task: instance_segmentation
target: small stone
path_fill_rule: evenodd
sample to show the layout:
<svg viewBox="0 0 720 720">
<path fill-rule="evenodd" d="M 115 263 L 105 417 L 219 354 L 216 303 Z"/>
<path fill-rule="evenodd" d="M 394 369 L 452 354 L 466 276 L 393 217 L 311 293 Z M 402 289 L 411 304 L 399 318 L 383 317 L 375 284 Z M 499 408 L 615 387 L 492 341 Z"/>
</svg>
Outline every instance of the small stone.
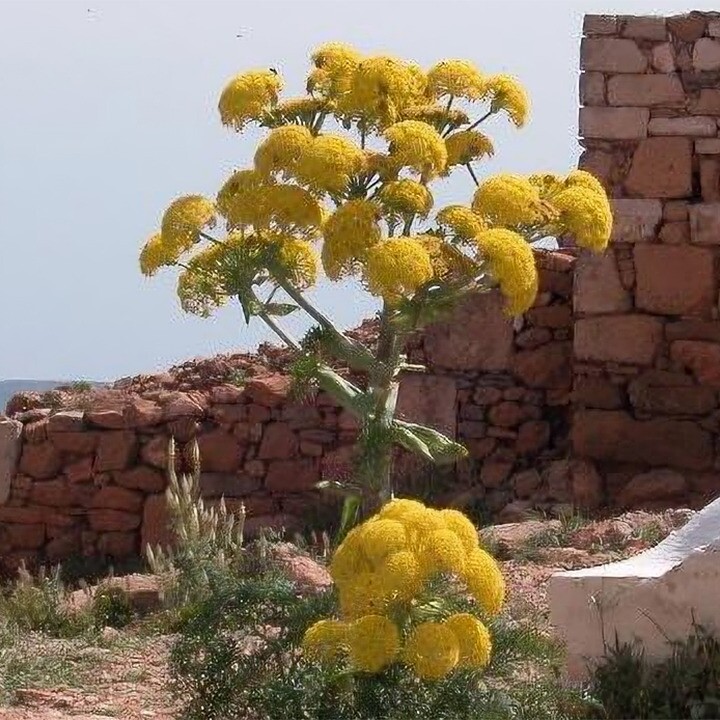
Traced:
<svg viewBox="0 0 720 720">
<path fill-rule="evenodd" d="M 116 484 L 125 488 L 144 491 L 150 493 L 156 493 L 162 491 L 165 487 L 167 483 L 166 477 L 161 473 L 156 470 L 146 466 L 139 465 L 133 468 L 126 470 L 113 473 L 113 479 Z"/>
<path fill-rule="evenodd" d="M 665 328 L 665 336 L 668 341 L 681 340 L 703 340 L 713 342 L 720 343 L 720 322 L 707 322 L 699 320 L 681 320 L 677 322 L 668 323 Z"/>
<path fill-rule="evenodd" d="M 694 244 L 703 245 L 720 245 L 720 202 L 714 203 L 701 203 L 695 204 L 690 207 L 690 227 L 691 239 Z"/>
<path fill-rule="evenodd" d="M 663 213 L 662 217 L 665 222 L 675 222 L 688 220 L 689 214 L 688 209 L 689 203 L 684 200 L 668 200 L 663 203 Z"/>
<path fill-rule="evenodd" d="M 614 253 L 607 252 L 599 255 L 586 255 L 580 258 L 576 266 L 574 282 L 575 290 L 573 297 L 574 309 L 577 314 L 596 314 L 619 313 L 629 310 L 632 305 L 631 297 L 622 285 Z"/>
<path fill-rule="evenodd" d="M 671 73 L 675 71 L 676 67 L 675 55 L 671 43 L 663 43 L 652 48 L 651 62 L 654 69 L 659 72 L 664 73 Z"/>
<path fill-rule="evenodd" d="M 515 492 L 519 498 L 524 499 L 531 497 L 533 493 L 541 484 L 541 478 L 537 470 L 529 469 L 515 474 L 512 478 L 512 485 Z"/>
<path fill-rule="evenodd" d="M 717 126 L 715 118 L 696 115 L 694 116 L 671 118 L 653 118 L 649 121 L 648 130 L 649 135 L 654 136 L 674 136 L 699 137 L 708 137 L 712 138 L 717 136 Z"/>
<path fill-rule="evenodd" d="M 489 410 L 488 417 L 491 423 L 499 427 L 512 428 L 517 426 L 523 422 L 526 418 L 526 413 L 522 406 L 516 402 L 505 401 L 494 406 Z"/>
<path fill-rule="evenodd" d="M 569 388 L 571 384 L 570 364 L 571 346 L 569 342 L 553 342 L 536 349 L 519 352 L 515 354 L 513 369 L 514 374 L 527 386 L 531 388 L 539 388 L 554 389 Z"/>
<path fill-rule="evenodd" d="M 532 327 L 519 333 L 515 338 L 515 345 L 521 349 L 534 349 L 551 341 L 553 336 L 551 330 L 546 328 Z"/>
<path fill-rule="evenodd" d="M 140 526 L 141 518 L 139 514 L 110 509 L 92 509 L 88 511 L 88 519 L 91 529 L 97 532 L 120 531 L 128 531 L 133 530 Z"/>
<path fill-rule="evenodd" d="M 247 383 L 245 387 L 247 394 L 253 402 L 271 408 L 277 407 L 286 401 L 290 388 L 290 381 L 289 377 L 278 375 L 271 375 L 260 378 L 254 378 Z"/>
<path fill-rule="evenodd" d="M 602 378 L 580 376 L 575 378 L 575 385 L 573 389 L 573 399 L 575 404 L 579 406 L 600 409 L 621 409 L 624 405 L 624 399 L 620 387 Z"/>
<path fill-rule="evenodd" d="M 702 13 L 693 12 L 688 14 L 667 18 L 667 26 L 670 33 L 683 42 L 693 42 L 703 36 L 708 22 Z"/>
<path fill-rule="evenodd" d="M 720 90 L 713 88 L 701 88 L 698 96 L 691 98 L 689 106 L 689 113 L 693 115 L 720 116 Z"/>
<path fill-rule="evenodd" d="M 720 138 L 703 138 L 695 141 L 695 153 L 701 155 L 715 155 L 720 154 Z"/>
<path fill-rule="evenodd" d="M 590 139 L 615 140 L 630 140 L 646 138 L 650 116 L 648 108 L 628 107 L 581 107 L 579 114 L 579 132 L 582 137 Z"/>
<path fill-rule="evenodd" d="M 613 35 L 617 34 L 617 17 L 608 15 L 585 15 L 583 22 L 583 34 L 587 36 L 600 35 Z"/>
<path fill-rule="evenodd" d="M 580 75 L 579 86 L 579 96 L 580 104 L 588 106 L 601 105 L 605 105 L 605 82 L 603 73 L 591 72 L 585 72 Z"/>
<path fill-rule="evenodd" d="M 714 39 L 701 37 L 694 43 L 692 60 L 695 70 L 702 71 L 712 71 L 720 69 L 720 42 Z"/>
<path fill-rule="evenodd" d="M 621 34 L 623 37 L 634 38 L 658 41 L 659 40 L 665 40 L 667 36 L 667 29 L 664 17 L 640 16 L 629 16 L 620 18 L 621 28 L 622 26 Z"/>
<path fill-rule="evenodd" d="M 701 193 L 703 201 L 708 202 L 713 202 L 720 201 L 720 158 L 712 157 L 704 157 L 700 158 L 700 177 Z"/>
<path fill-rule="evenodd" d="M 689 223 L 685 221 L 679 222 L 668 222 L 664 223 L 659 232 L 659 239 L 662 243 L 670 245 L 684 245 L 690 243 L 690 228 Z"/>
<path fill-rule="evenodd" d="M 619 504 L 623 507 L 637 507 L 648 501 L 657 501 L 681 496 L 686 491 L 686 480 L 680 473 L 669 469 L 656 469 L 633 477 L 622 491 L 619 497 Z"/>
<path fill-rule="evenodd" d="M 603 480 L 593 464 L 581 459 L 573 459 L 570 463 L 569 469 L 570 473 L 570 493 L 573 503 L 582 510 L 596 510 L 603 504 L 604 496 Z"/>
<path fill-rule="evenodd" d="M 611 241 L 615 242 L 630 243 L 646 242 L 654 239 L 657 228 L 661 221 L 663 211 L 662 204 L 659 200 L 649 199 L 612 199 L 611 203 L 614 219 Z M 584 263 L 591 263 L 591 261 L 582 259 Z"/>
<path fill-rule="evenodd" d="M 500 488 L 509 477 L 515 464 L 512 460 L 498 459 L 490 456 L 483 464 L 480 474 L 480 480 L 483 486 L 487 488 Z"/>
<path fill-rule="evenodd" d="M 690 340 L 678 340 L 671 343 L 670 356 L 673 361 L 689 369 L 700 384 L 720 388 L 720 345 L 710 342 Z"/>
<path fill-rule="evenodd" d="M 111 486 L 107 486 L 100 489 L 92 498 L 91 507 L 96 508 L 105 508 L 130 512 L 139 512 L 143 503 L 143 497 L 141 493 L 121 487 Z"/>
<path fill-rule="evenodd" d="M 48 433 L 67 432 L 77 432 L 85 429 L 84 411 L 60 411 L 53 414 L 48 417 Z"/>
</svg>

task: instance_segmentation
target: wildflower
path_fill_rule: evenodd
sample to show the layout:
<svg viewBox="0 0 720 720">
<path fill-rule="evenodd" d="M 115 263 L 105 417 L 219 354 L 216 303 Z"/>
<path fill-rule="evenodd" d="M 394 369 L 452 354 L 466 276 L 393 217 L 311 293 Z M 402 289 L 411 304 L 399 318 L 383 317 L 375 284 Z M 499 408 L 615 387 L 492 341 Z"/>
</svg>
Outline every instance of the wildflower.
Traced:
<svg viewBox="0 0 720 720">
<path fill-rule="evenodd" d="M 476 100 L 482 97 L 486 88 L 486 80 L 473 63 L 463 60 L 445 60 L 435 65 L 428 73 L 427 88 L 429 94 L 438 98 L 443 96 L 462 97 L 471 100 Z"/>
<path fill-rule="evenodd" d="M 452 134 L 445 138 L 448 159 L 447 166 L 466 165 L 485 156 L 490 157 L 494 154 L 494 150 L 491 140 L 482 133 L 474 130 L 461 130 Z"/>
<path fill-rule="evenodd" d="M 348 92 L 355 72 L 362 58 L 361 54 L 350 46 L 342 43 L 327 43 L 315 50 L 311 57 L 316 69 L 310 74 L 308 91 L 312 93 L 316 91 L 328 98 L 336 98 Z"/>
<path fill-rule="evenodd" d="M 140 267 L 142 273 L 147 276 L 153 276 L 161 266 L 173 264 L 177 258 L 173 255 L 172 248 L 168 248 L 164 242 L 161 233 L 157 232 L 148 239 L 142 248 L 139 259 Z"/>
<path fill-rule="evenodd" d="M 474 261 L 455 247 L 436 235 L 422 234 L 415 239 L 425 248 L 429 255 L 433 269 L 434 277 L 444 280 L 464 278 L 469 280 L 478 272 L 478 266 Z"/>
<path fill-rule="evenodd" d="M 556 174 L 548 173 L 542 174 L 534 174 L 529 176 L 528 180 L 533 186 L 537 188 L 541 200 L 546 200 L 558 192 L 563 189 L 565 181 Z"/>
<path fill-rule="evenodd" d="M 275 114 L 285 121 L 295 121 L 299 122 L 310 123 L 327 105 L 325 100 L 309 97 L 299 97 L 282 101 L 275 107 Z"/>
<path fill-rule="evenodd" d="M 349 139 L 342 136 L 329 134 L 316 137 L 304 147 L 295 164 L 294 173 L 298 180 L 313 190 L 333 194 L 341 194 L 346 190 L 351 176 L 359 174 L 365 167 L 365 155 L 362 149 Z"/>
<path fill-rule="evenodd" d="M 384 505 L 379 512 L 378 517 L 383 518 L 403 520 L 405 517 L 419 512 L 425 510 L 425 506 L 421 502 L 410 499 L 393 499 Z"/>
<path fill-rule="evenodd" d="M 390 594 L 401 600 L 411 600 L 422 588 L 423 577 L 420 563 L 416 554 L 408 550 L 404 550 L 388 555 L 379 571 L 384 585 L 388 589 Z"/>
<path fill-rule="evenodd" d="M 309 229 L 319 228 L 322 223 L 322 210 L 316 198 L 306 190 L 296 185 L 277 184 L 268 186 L 265 190 L 263 199 L 266 206 L 268 219 L 280 228 Z"/>
<path fill-rule="evenodd" d="M 460 649 L 459 642 L 454 632 L 443 624 L 430 622 L 426 622 L 417 626 L 408 639 L 403 654 L 403 661 L 410 666 L 418 677 L 425 680 L 435 680 L 443 678 L 457 666 L 460 655 Z"/>
<path fill-rule="evenodd" d="M 328 276 L 335 280 L 352 270 L 354 262 L 365 257 L 369 249 L 380 241 L 381 231 L 378 221 L 380 217 L 378 205 L 364 199 L 356 199 L 344 203 L 328 218 L 323 227 L 324 246 L 322 251 L 323 265 Z"/>
<path fill-rule="evenodd" d="M 386 578 L 379 573 L 373 572 L 363 572 L 348 580 L 340 590 L 340 605 L 343 618 L 354 619 L 367 614 L 381 614 L 385 612 L 391 591 L 386 582 Z"/>
<path fill-rule="evenodd" d="M 272 130 L 261 144 L 257 148 L 254 159 L 255 168 L 261 176 L 268 176 L 273 173 L 280 172 L 291 173 L 298 159 L 306 147 L 312 143 L 313 137 L 308 128 L 297 125 L 286 125 Z"/>
<path fill-rule="evenodd" d="M 607 197 L 604 192 L 600 193 L 590 187 L 577 184 L 571 186 L 557 194 L 552 200 L 552 204 L 559 214 L 558 224 L 568 232 L 574 235 L 578 245 L 596 251 L 601 251 L 606 247 L 611 234 L 613 221 L 612 212 Z"/>
<path fill-rule="evenodd" d="M 279 272 L 289 279 L 291 283 L 295 288 L 303 290 L 313 286 L 317 280 L 318 270 L 318 255 L 314 248 L 308 241 L 289 235 L 271 235 L 271 241 L 275 242 L 278 247 L 278 254 Z"/>
<path fill-rule="evenodd" d="M 606 192 L 605 189 L 601 183 L 595 176 L 588 172 L 583 170 L 575 170 L 568 175 L 564 183 L 566 187 L 582 187 L 595 192 L 601 196 L 606 196 Z"/>
<path fill-rule="evenodd" d="M 504 226 L 532 225 L 542 219 L 540 198 L 537 187 L 531 184 L 527 178 L 518 175 L 508 174 L 499 174 L 484 181 L 478 188 L 475 193 L 472 204 L 472 210 L 493 224 Z"/>
<path fill-rule="evenodd" d="M 216 219 L 215 207 L 212 202 L 200 195 L 191 195 L 178 198 L 168 207 L 163 216 L 161 227 L 162 241 L 169 253 L 174 253 L 174 260 L 183 252 L 190 249 L 199 239 L 200 231 L 204 228 L 214 226 Z"/>
<path fill-rule="evenodd" d="M 310 656 L 322 661 L 333 661 L 338 659 L 343 653 L 347 646 L 347 638 L 348 628 L 345 622 L 329 619 L 317 621 L 305 632 L 302 645 L 305 652 Z"/>
<path fill-rule="evenodd" d="M 389 127 L 384 134 L 389 143 L 389 155 L 403 167 L 408 167 L 422 174 L 425 179 L 444 172 L 447 162 L 447 152 L 444 141 L 438 132 L 428 124 L 417 120 L 404 120 Z"/>
<path fill-rule="evenodd" d="M 452 509 L 442 509 L 440 514 L 447 528 L 458 536 L 463 546 L 466 554 L 479 547 L 479 542 L 478 533 L 475 527 L 468 517 L 459 511 Z"/>
<path fill-rule="evenodd" d="M 517 127 L 521 127 L 526 123 L 529 113 L 529 99 L 525 90 L 515 78 L 507 75 L 496 75 L 488 78 L 485 93 L 491 97 L 491 108 L 493 112 L 504 111 Z"/>
<path fill-rule="evenodd" d="M 422 184 L 410 179 L 402 179 L 386 183 L 378 194 L 378 199 L 384 207 L 402 216 L 417 215 L 424 218 L 429 214 L 433 204 L 433 197 L 429 190 Z"/>
<path fill-rule="evenodd" d="M 192 267 L 182 271 L 178 276 L 177 287 L 177 294 L 180 301 L 181 308 L 186 312 L 204 317 L 208 317 L 213 310 L 223 305 L 229 299 L 222 289 L 222 281 L 217 273 L 206 273 Z"/>
<path fill-rule="evenodd" d="M 350 659 L 354 666 L 360 670 L 369 673 L 378 673 L 396 659 L 400 648 L 400 638 L 398 629 L 393 622 L 384 616 L 376 615 L 368 615 L 360 618 L 350 625 L 347 635 Z"/>
<path fill-rule="evenodd" d="M 360 525 L 351 530 L 334 553 L 329 568 L 329 572 L 336 585 L 341 588 L 346 585 L 354 578 L 363 573 L 371 571 L 370 564 L 364 556 L 359 540 Z"/>
<path fill-rule="evenodd" d="M 475 238 L 482 257 L 487 263 L 489 271 L 498 283 L 501 291 L 507 300 L 507 314 L 517 315 L 526 311 L 535 300 L 538 288 L 538 276 L 532 249 L 522 236 L 511 230 L 496 228 L 483 232 Z"/>
<path fill-rule="evenodd" d="M 422 121 L 434 127 L 439 132 L 448 129 L 454 129 L 463 125 L 469 123 L 469 117 L 465 112 L 459 109 L 452 108 L 448 109 L 446 105 L 430 104 L 423 104 L 408 107 L 402 113 L 402 119 L 407 120 L 417 120 Z"/>
<path fill-rule="evenodd" d="M 386 519 L 380 519 L 366 523 L 361 527 L 360 540 L 364 554 L 370 562 L 377 566 L 381 564 L 386 556 L 404 549 L 407 545 L 407 540 L 405 530 L 402 524 L 396 520 Z"/>
<path fill-rule="evenodd" d="M 462 667 L 477 668 L 484 668 L 489 662 L 492 650 L 492 645 L 488 629 L 480 620 L 467 613 L 459 613 L 451 616 L 444 621 L 444 625 L 454 633 L 459 643 L 459 658 L 458 665 Z"/>
<path fill-rule="evenodd" d="M 447 529 L 440 529 L 429 534 L 424 540 L 419 554 L 424 572 L 426 576 L 439 572 L 443 572 L 459 574 L 464 567 L 466 553 L 462 541 L 455 533 Z"/>
<path fill-rule="evenodd" d="M 371 293 L 383 297 L 387 303 L 394 304 L 404 296 L 411 295 L 434 276 L 430 256 L 420 243 L 409 237 L 398 237 L 384 240 L 371 247 L 368 251 L 364 266 L 364 278 Z"/>
<path fill-rule="evenodd" d="M 277 102 L 278 94 L 282 87 L 282 81 L 277 74 L 269 70 L 260 70 L 247 72 L 236 76 L 225 87 L 221 95 L 219 103 L 219 109 L 223 125 L 234 127 L 237 131 L 241 131 L 249 122 L 262 120 L 265 115 Z"/>
<path fill-rule="evenodd" d="M 270 183 L 259 173 L 254 170 L 242 170 L 236 172 L 227 180 L 218 193 L 217 198 L 217 205 L 220 212 L 226 219 L 229 228 L 240 228 L 250 225 L 263 226 L 267 224 L 269 217 L 266 191 Z"/>
<path fill-rule="evenodd" d="M 503 576 L 495 560 L 484 550 L 477 548 L 467 556 L 462 576 L 470 592 L 485 611 L 492 615 L 497 614 L 503 606 L 505 591 L 505 585 Z"/>
<path fill-rule="evenodd" d="M 438 510 L 422 506 L 419 508 L 408 512 L 402 517 L 402 521 L 410 534 L 410 539 L 412 544 L 417 547 L 421 546 L 425 541 L 433 532 L 445 529 L 445 524 Z"/>
<path fill-rule="evenodd" d="M 480 216 L 474 212 L 469 208 L 459 205 L 452 205 L 442 209 L 437 216 L 437 220 L 440 225 L 451 231 L 457 241 L 463 241 L 471 240 L 481 232 L 486 227 Z"/>
</svg>

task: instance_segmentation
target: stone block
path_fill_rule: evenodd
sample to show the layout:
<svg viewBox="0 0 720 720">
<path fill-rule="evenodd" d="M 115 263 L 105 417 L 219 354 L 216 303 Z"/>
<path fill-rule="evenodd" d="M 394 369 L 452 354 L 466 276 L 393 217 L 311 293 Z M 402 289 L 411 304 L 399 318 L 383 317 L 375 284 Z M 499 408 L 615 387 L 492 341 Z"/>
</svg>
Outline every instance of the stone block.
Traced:
<svg viewBox="0 0 720 720">
<path fill-rule="evenodd" d="M 703 138 L 695 141 L 695 153 L 702 155 L 715 155 L 720 154 L 720 138 Z"/>
<path fill-rule="evenodd" d="M 46 441 L 39 444 L 33 444 L 25 443 L 22 448 L 18 469 L 22 473 L 36 479 L 41 480 L 55 477 L 60 471 L 62 464 L 62 458 L 52 443 Z"/>
<path fill-rule="evenodd" d="M 622 37 L 643 39 L 650 40 L 665 40 L 667 36 L 667 29 L 664 17 L 642 16 L 626 16 L 619 19 Z"/>
<path fill-rule="evenodd" d="M 607 73 L 643 73 L 647 68 L 647 59 L 634 41 L 630 39 L 610 38 L 584 38 L 581 43 L 581 68 L 588 71 L 597 71 Z"/>
<path fill-rule="evenodd" d="M 606 15 L 585 15 L 583 22 L 583 34 L 588 36 L 599 35 L 616 35 L 618 27 L 618 20 L 616 16 Z"/>
<path fill-rule="evenodd" d="M 676 69 L 676 62 L 674 49 L 671 43 L 663 43 L 653 47 L 651 53 L 651 63 L 654 70 L 663 73 L 673 73 Z"/>
<path fill-rule="evenodd" d="M 590 139 L 621 140 L 630 140 L 646 138 L 650 116 L 648 108 L 628 107 L 582 107 L 579 112 L 579 132 L 582 137 Z"/>
<path fill-rule="evenodd" d="M 287 423 L 275 422 L 266 426 L 260 446 L 258 454 L 258 459 L 287 459 L 296 455 L 298 450 L 298 438 Z"/>
<path fill-rule="evenodd" d="M 600 409 L 621 409 L 624 405 L 624 398 L 621 388 L 605 379 L 585 376 L 577 376 L 573 388 L 573 401 L 576 406 Z"/>
<path fill-rule="evenodd" d="M 397 416 L 408 421 L 429 426 L 453 438 L 457 435 L 457 389 L 455 379 L 447 376 L 407 373 L 401 376 L 396 412 Z"/>
<path fill-rule="evenodd" d="M 136 455 L 137 449 L 137 438 L 134 432 L 130 431 L 115 430 L 101 432 L 96 453 L 95 466 L 96 471 L 101 472 L 116 470 L 123 470 L 131 465 Z"/>
<path fill-rule="evenodd" d="M 629 397 L 633 407 L 642 412 L 654 415 L 705 415 L 711 412 L 716 408 L 717 404 L 715 391 L 709 387 L 694 386 L 668 387 L 651 386 L 639 381 L 629 384 Z"/>
<path fill-rule="evenodd" d="M 586 318 L 577 320 L 575 326 L 574 349 L 575 359 L 579 361 L 600 362 L 612 362 L 635 365 L 649 365 L 653 363 L 663 338 L 663 323 L 657 318 L 645 315 L 632 314 Z"/>
<path fill-rule="evenodd" d="M 696 115 L 687 117 L 667 118 L 657 117 L 650 120 L 648 127 L 648 132 L 650 136 L 675 136 L 698 137 L 717 137 L 717 126 L 715 118 Z"/>
<path fill-rule="evenodd" d="M 687 43 L 693 42 L 702 37 L 707 26 L 707 21 L 705 16 L 699 12 L 693 12 L 686 14 L 667 18 L 667 27 L 671 34 L 676 38 Z"/>
<path fill-rule="evenodd" d="M 642 107 L 665 106 L 674 106 L 683 104 L 685 100 L 685 93 L 678 74 L 624 74 L 612 76 L 607 82 L 607 95 L 608 105 L 626 107 L 637 106 Z"/>
<path fill-rule="evenodd" d="M 700 159 L 700 181 L 702 198 L 704 202 L 715 202 L 720 201 L 720 159 L 716 157 L 704 157 Z"/>
<path fill-rule="evenodd" d="M 720 388 L 720 345 L 712 342 L 693 340 L 676 340 L 671 343 L 670 354 L 672 360 L 690 370 L 700 384 Z"/>
<path fill-rule="evenodd" d="M 633 304 L 630 295 L 623 287 L 620 278 L 614 253 L 610 251 L 600 255 L 583 255 L 578 261 L 575 267 L 573 300 L 575 313 L 590 314 L 622 313 L 630 309 Z"/>
<path fill-rule="evenodd" d="M 716 321 L 708 322 L 692 319 L 668 323 L 665 328 L 665 336 L 668 341 L 681 340 L 701 340 L 720 343 L 720 322 Z"/>
<path fill-rule="evenodd" d="M 712 88 L 702 88 L 696 97 L 691 98 L 689 105 L 689 112 L 693 115 L 720 116 L 720 90 Z"/>
<path fill-rule="evenodd" d="M 514 374 L 527 386 L 531 388 L 558 389 L 569 389 L 572 381 L 571 372 L 571 346 L 569 342 L 553 342 L 536 349 L 520 352 L 515 355 L 513 367 Z"/>
<path fill-rule="evenodd" d="M 611 199 L 611 205 L 614 219 L 611 237 L 612 242 L 630 243 L 645 242 L 653 240 L 662 218 L 662 204 L 659 200 L 649 199 Z"/>
<path fill-rule="evenodd" d="M 221 428 L 216 428 L 197 437 L 202 469 L 208 472 L 233 472 L 238 470 L 241 466 L 244 454 L 244 447 L 234 435 Z"/>
<path fill-rule="evenodd" d="M 658 314 L 681 315 L 709 315 L 714 304 L 716 294 L 714 272 L 714 258 L 711 250 L 689 246 L 671 245 L 643 244 L 635 246 L 634 251 L 636 278 L 635 305 L 639 309 Z"/>
<path fill-rule="evenodd" d="M 579 83 L 579 99 L 581 105 L 592 106 L 605 105 L 605 82 L 603 73 L 589 72 L 580 74 Z"/>
<path fill-rule="evenodd" d="M 306 492 L 312 490 L 320 480 L 320 468 L 318 463 L 311 459 L 302 459 L 298 460 L 276 460 L 270 462 L 265 480 L 265 488 L 271 492 L 277 493 L 290 492 Z"/>
<path fill-rule="evenodd" d="M 694 43 L 692 60 L 694 69 L 698 71 L 712 71 L 720 69 L 720 42 L 711 38 L 700 38 Z"/>
<path fill-rule="evenodd" d="M 692 196 L 692 142 L 689 138 L 679 137 L 653 137 L 641 140 L 633 156 L 632 163 L 625 182 L 625 189 L 631 196 L 651 198 L 680 198 Z"/>
<path fill-rule="evenodd" d="M 15 475 L 22 448 L 22 433 L 23 427 L 22 423 L 16 420 L 0 417 L 0 505 L 5 504 L 9 498 L 12 479 Z"/>
<path fill-rule="evenodd" d="M 684 221 L 678 222 L 667 222 L 663 224 L 658 235 L 660 242 L 671 245 L 682 245 L 690 243 L 690 227 L 688 222 Z"/>
<path fill-rule="evenodd" d="M 713 203 L 700 203 L 690 206 L 689 210 L 691 239 L 692 243 L 700 245 L 720 245 L 720 202 Z"/>
</svg>

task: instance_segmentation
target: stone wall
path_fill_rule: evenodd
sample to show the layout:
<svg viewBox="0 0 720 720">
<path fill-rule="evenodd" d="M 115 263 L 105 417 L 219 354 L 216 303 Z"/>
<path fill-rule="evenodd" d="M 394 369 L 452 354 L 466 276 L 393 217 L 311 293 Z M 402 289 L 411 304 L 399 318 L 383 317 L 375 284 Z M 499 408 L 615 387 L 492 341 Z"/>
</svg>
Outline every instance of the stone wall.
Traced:
<svg viewBox="0 0 720 720">
<path fill-rule="evenodd" d="M 142 546 L 167 539 L 164 495 L 168 438 L 178 440 L 178 470 L 188 466 L 183 454 L 194 437 L 198 440 L 202 462 L 201 490 L 211 503 L 224 496 L 230 507 L 245 503 L 250 534 L 262 526 L 298 529 L 323 526 L 330 508 L 313 486 L 321 479 L 347 474 L 357 429 L 354 418 L 322 393 L 301 404 L 290 399 L 285 353 L 265 348 L 260 356 L 234 355 L 189 362 L 160 376 L 141 376 L 120 381 L 111 389 L 22 394 L 9 401 L 7 418 L 0 421 L 0 561 L 7 567 L 24 560 L 59 561 L 74 555 L 122 557 L 138 554 Z M 397 458 L 398 483 L 417 492 L 423 478 L 434 484 L 434 495 L 457 496 L 509 515 L 534 504 L 549 506 L 567 499 L 556 481 L 552 489 L 540 469 L 567 453 L 571 339 L 572 256 L 560 253 L 537 253 L 542 288 L 535 305 L 520 322 L 504 316 L 501 297 L 495 292 L 471 297 L 448 322 L 433 327 L 410 343 L 410 359 L 427 364 L 428 372 L 403 377 L 397 412 L 407 419 L 428 423 L 467 443 L 471 458 L 453 473 L 442 476 L 405 455 Z M 366 343 L 373 344 L 371 324 L 364 329 Z"/>
<path fill-rule="evenodd" d="M 720 488 L 718 389 L 720 385 L 720 323 L 718 319 L 718 260 L 720 237 L 720 14 L 695 13 L 671 18 L 586 16 L 581 50 L 580 103 L 580 134 L 584 151 L 579 165 L 601 178 L 613 200 L 615 226 L 611 250 L 602 257 L 579 259 L 575 280 L 574 398 L 575 404 L 572 438 L 575 455 L 595 460 L 606 479 L 608 495 L 630 504 L 639 498 L 663 501 L 689 495 L 698 503 Z"/>
</svg>

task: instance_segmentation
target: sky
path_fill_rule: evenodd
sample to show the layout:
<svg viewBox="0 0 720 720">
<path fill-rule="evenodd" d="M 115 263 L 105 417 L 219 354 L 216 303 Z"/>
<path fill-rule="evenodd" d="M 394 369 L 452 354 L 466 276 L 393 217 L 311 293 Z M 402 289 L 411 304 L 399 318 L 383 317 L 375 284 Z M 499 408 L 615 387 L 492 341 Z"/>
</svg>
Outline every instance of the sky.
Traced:
<svg viewBox="0 0 720 720">
<path fill-rule="evenodd" d="M 251 68 L 277 67 L 285 81 L 288 95 L 302 94 L 310 51 L 325 41 L 344 41 L 367 53 L 392 53 L 429 67 L 442 58 L 466 58 L 488 73 L 511 72 L 526 86 L 533 103 L 531 122 L 519 132 L 499 116 L 484 126 L 497 147 L 494 159 L 479 168 L 482 175 L 498 172 L 566 172 L 577 164 L 577 81 L 582 18 L 587 13 L 670 15 L 694 9 L 713 9 L 713 3 L 695 1 L 692 8 L 677 2 L 567 0 L 297 0 L 174 1 L 136 0 L 53 0 L 46 2 L 0 0 L 0 352 L 0 378 L 108 380 L 163 369 L 188 358 L 251 349 L 272 336 L 258 320 L 246 327 L 236 304 L 205 320 L 181 312 L 175 293 L 176 276 L 172 268 L 149 280 L 140 274 L 136 257 L 145 239 L 158 228 L 163 210 L 177 195 L 195 193 L 213 196 L 232 170 L 249 165 L 260 133 L 237 134 L 222 127 L 216 108 L 220 92 L 232 75 Z M 312 299 L 344 327 L 352 327 L 374 312 L 376 303 L 356 286 L 326 284 L 312 292 Z M 468 177 L 447 181 L 436 193 L 436 205 L 469 201 L 473 191 Z M 288 323 L 297 335 L 307 326 L 294 316 Z"/>
</svg>

